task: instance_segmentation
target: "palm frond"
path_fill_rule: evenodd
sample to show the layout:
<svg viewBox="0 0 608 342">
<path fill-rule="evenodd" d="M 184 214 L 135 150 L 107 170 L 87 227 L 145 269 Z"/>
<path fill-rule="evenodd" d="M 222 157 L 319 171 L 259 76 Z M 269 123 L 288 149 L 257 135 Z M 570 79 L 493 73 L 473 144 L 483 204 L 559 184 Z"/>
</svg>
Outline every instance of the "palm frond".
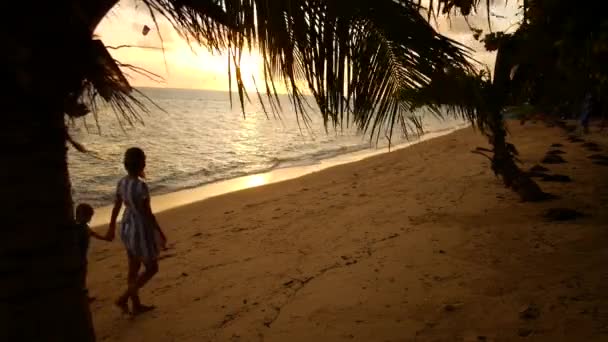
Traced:
<svg viewBox="0 0 608 342">
<path fill-rule="evenodd" d="M 271 103 L 276 101 L 275 80 L 283 80 L 295 106 L 306 122 L 305 99 L 298 84 L 305 81 L 317 102 L 326 125 L 332 124 L 336 127 L 353 123 L 362 129 L 378 135 L 385 127 L 392 127 L 409 112 L 407 93 L 428 85 L 435 74 L 449 66 L 466 74 L 472 71 L 467 49 L 437 33 L 420 13 L 416 3 L 406 0 L 343 0 L 325 1 L 295 0 L 278 1 L 262 0 L 211 0 L 205 1 L 183 0 L 141 0 L 151 9 L 165 16 L 182 35 L 212 49 L 232 51 L 234 57 L 242 51 L 256 49 L 263 58 L 267 97 Z M 240 99 L 243 103 L 244 86 L 240 79 L 238 58 L 233 58 L 232 63 Z"/>
<path fill-rule="evenodd" d="M 492 32 L 492 27 L 491 18 L 492 16 L 491 9 L 492 0 L 436 0 L 436 1 L 430 0 L 429 5 L 427 9 L 429 20 L 432 14 L 436 16 L 443 14 L 448 16 L 452 13 L 458 10 L 460 14 L 466 17 L 476 12 L 482 3 L 485 5 L 486 9 L 487 23 L 489 31 Z M 418 8 L 422 8 L 422 0 L 417 0 Z"/>
<path fill-rule="evenodd" d="M 274 82 L 283 82 L 298 115 L 298 119 L 305 127 L 310 123 L 302 83 L 308 87 L 319 108 L 326 127 L 338 128 L 352 124 L 378 138 L 382 134 L 391 137 L 394 127 L 399 127 L 405 132 L 421 129 L 420 118 L 411 114 L 418 107 L 429 106 L 440 116 L 440 106 L 445 104 L 472 121 L 479 110 L 474 94 L 463 100 L 444 94 L 450 87 L 438 83 L 448 80 L 454 84 L 456 75 L 465 77 L 470 86 L 479 85 L 468 78 L 473 72 L 472 62 L 467 48 L 437 33 L 420 13 L 419 5 L 412 0 L 142 0 L 156 20 L 157 15 L 164 16 L 184 38 L 216 51 L 228 51 L 230 88 L 234 77 L 243 113 L 245 100 L 249 100 L 240 71 L 240 55 L 245 51 L 257 51 L 262 58 L 266 97 L 271 110 L 276 111 L 282 109 Z M 127 114 L 127 123 L 138 119 L 136 110 L 142 104 L 131 95 L 132 89 L 114 62 L 110 64 L 105 48 L 96 55 L 105 55 L 103 67 L 88 79 L 95 91 L 118 111 Z"/>
<path fill-rule="evenodd" d="M 144 123 L 140 114 L 149 111 L 141 98 L 153 102 L 142 94 L 131 87 L 124 73 L 120 68 L 121 66 L 157 81 L 161 81 L 162 77 L 139 67 L 119 63 L 112 58 L 107 49 L 100 40 L 95 39 L 90 42 L 87 53 L 95 58 L 87 59 L 88 63 L 85 68 L 85 76 L 79 93 L 69 96 L 64 107 L 67 116 L 71 118 L 81 117 L 92 111 L 99 133 L 101 129 L 98 119 L 99 99 L 103 100 L 115 113 L 120 124 L 124 121 L 131 125 L 138 123 Z"/>
<path fill-rule="evenodd" d="M 423 107 L 427 107 L 436 115 L 441 116 L 445 113 L 452 116 L 458 117 L 473 123 L 475 127 L 484 132 L 488 125 L 488 116 L 491 111 L 490 105 L 493 100 L 493 88 L 489 72 L 485 70 L 475 73 L 465 73 L 461 70 L 449 68 L 443 72 L 439 72 L 432 78 L 432 82 L 425 86 L 403 94 L 404 98 L 409 99 L 412 109 Z"/>
</svg>

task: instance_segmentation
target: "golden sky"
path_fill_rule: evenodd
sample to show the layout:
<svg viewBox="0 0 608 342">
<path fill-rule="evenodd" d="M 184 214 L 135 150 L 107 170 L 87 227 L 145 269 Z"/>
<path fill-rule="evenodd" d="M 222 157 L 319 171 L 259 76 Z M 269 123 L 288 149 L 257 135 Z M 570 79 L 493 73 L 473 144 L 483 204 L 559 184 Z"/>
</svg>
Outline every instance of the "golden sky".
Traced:
<svg viewBox="0 0 608 342">
<path fill-rule="evenodd" d="M 123 0 L 106 16 L 95 32 L 107 46 L 132 45 L 145 46 L 150 48 L 123 48 L 109 51 L 118 61 L 144 68 L 163 77 L 164 83 L 158 83 L 136 73 L 126 71 L 130 76 L 130 82 L 135 86 L 143 86 L 221 90 L 228 90 L 228 71 L 226 55 L 212 55 L 207 49 L 194 45 L 190 45 L 175 32 L 167 21 L 158 19 L 159 26 L 158 31 L 147 10 L 135 0 Z M 460 17 L 455 16 L 449 21 L 442 17 L 436 25 L 440 32 L 475 49 L 474 57 L 483 64 L 493 65 L 494 55 L 484 51 L 483 45 L 474 40 L 466 22 Z M 493 17 L 493 30 L 514 29 L 516 1 L 510 1 L 505 5 L 500 5 L 500 1 L 494 0 L 493 13 L 506 18 Z M 260 58 L 254 55 L 243 55 L 241 64 L 244 82 L 248 89 L 255 90 L 250 76 L 255 75 L 259 87 L 263 79 Z M 468 22 L 475 26 L 487 30 L 487 19 L 484 9 L 480 9 L 480 14 L 470 18 Z M 152 29 L 145 37 L 142 33 L 145 24 Z M 159 30 L 163 39 L 164 51 L 160 50 L 161 44 L 159 37 Z"/>
</svg>

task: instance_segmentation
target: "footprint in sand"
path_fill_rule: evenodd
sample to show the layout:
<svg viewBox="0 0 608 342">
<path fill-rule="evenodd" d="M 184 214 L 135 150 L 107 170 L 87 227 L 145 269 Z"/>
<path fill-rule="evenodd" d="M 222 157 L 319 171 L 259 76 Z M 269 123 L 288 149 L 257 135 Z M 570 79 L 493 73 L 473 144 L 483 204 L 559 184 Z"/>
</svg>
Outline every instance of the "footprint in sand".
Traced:
<svg viewBox="0 0 608 342">
<path fill-rule="evenodd" d="M 608 156 L 607 156 L 600 154 L 594 154 L 589 156 L 586 158 L 593 160 L 604 160 L 608 161 Z"/>
<path fill-rule="evenodd" d="M 560 155 L 552 154 L 547 154 L 541 161 L 541 163 L 546 164 L 557 164 L 566 163 L 566 162 Z"/>
<path fill-rule="evenodd" d="M 586 142 L 581 145 L 589 151 L 596 152 L 602 151 L 602 149 L 597 143 L 591 142 Z"/>
<path fill-rule="evenodd" d="M 571 182 L 572 180 L 569 176 L 565 175 L 558 174 L 548 175 L 544 174 L 541 179 L 542 181 L 551 182 L 558 182 L 562 183 Z"/>
<path fill-rule="evenodd" d="M 174 257 L 177 254 L 175 253 L 169 253 L 161 255 L 158 259 L 161 260 Z"/>
<path fill-rule="evenodd" d="M 590 148 L 597 148 L 601 147 L 596 143 L 592 142 L 586 142 L 582 144 L 583 147 Z"/>
<path fill-rule="evenodd" d="M 604 166 L 608 165 L 608 156 L 603 155 L 599 154 L 594 154 L 587 157 L 587 158 L 592 160 L 594 164 L 599 165 L 604 165 Z"/>
<path fill-rule="evenodd" d="M 567 140 L 573 143 L 585 142 L 585 140 L 572 135 L 568 137 Z"/>
<path fill-rule="evenodd" d="M 537 164 L 535 165 L 528 170 L 531 172 L 545 172 L 550 171 L 549 169 L 540 165 Z"/>
<path fill-rule="evenodd" d="M 550 208 L 545 212 L 543 216 L 549 221 L 564 221 L 573 220 L 584 216 L 583 214 L 575 210 L 567 208 Z"/>
</svg>

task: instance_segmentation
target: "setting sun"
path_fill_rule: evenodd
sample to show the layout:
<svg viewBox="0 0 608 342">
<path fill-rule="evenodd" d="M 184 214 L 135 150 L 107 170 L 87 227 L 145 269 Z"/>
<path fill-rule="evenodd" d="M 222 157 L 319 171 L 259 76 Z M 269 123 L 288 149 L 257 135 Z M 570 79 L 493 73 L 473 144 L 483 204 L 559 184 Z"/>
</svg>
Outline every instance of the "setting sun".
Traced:
<svg viewBox="0 0 608 342">
<path fill-rule="evenodd" d="M 140 12 L 127 5 L 116 7 L 113 13 L 105 18 L 97 28 L 96 33 L 103 41 L 105 45 L 114 47 L 126 45 L 129 46 L 110 50 L 114 58 L 121 62 L 141 67 L 162 77 L 166 82 L 158 83 L 138 74 L 130 74 L 130 82 L 135 86 L 142 86 L 220 90 L 224 91 L 228 90 L 228 66 L 229 58 L 227 52 L 212 52 L 208 49 L 194 44 L 190 44 L 175 32 L 169 23 L 164 19 L 158 17 L 158 27 L 152 23 L 149 14 Z M 253 76 L 259 85 L 263 79 L 263 72 L 261 58 L 255 51 L 245 52 L 240 57 L 241 76 L 247 91 L 255 91 Z M 233 88 L 235 85 L 234 59 L 230 58 Z M 145 35 L 141 33 L 144 26 L 151 30 Z"/>
</svg>

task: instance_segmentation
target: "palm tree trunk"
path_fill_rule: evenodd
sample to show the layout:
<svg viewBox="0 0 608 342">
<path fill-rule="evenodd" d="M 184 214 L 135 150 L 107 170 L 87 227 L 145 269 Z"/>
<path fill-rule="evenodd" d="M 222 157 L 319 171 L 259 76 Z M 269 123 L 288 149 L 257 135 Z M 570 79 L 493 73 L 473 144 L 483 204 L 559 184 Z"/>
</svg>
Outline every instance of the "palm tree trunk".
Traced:
<svg viewBox="0 0 608 342">
<path fill-rule="evenodd" d="M 0 72 L 5 89 L 0 94 L 0 102 L 3 117 L 0 123 L 0 146 L 4 149 L 0 155 L 0 211 L 2 237 L 0 241 L 0 341 L 94 341 L 95 337 L 86 293 L 82 279 L 83 265 L 74 234 L 73 204 L 67 163 L 66 130 L 64 115 L 67 103 L 78 97 L 92 57 L 89 48 L 94 27 L 117 0 L 81 1 L 59 1 L 37 2 L 26 0 L 12 4 L 18 7 L 0 23 L 0 38 L 3 42 L 4 52 L 0 56 Z"/>
<path fill-rule="evenodd" d="M 489 95 L 489 111 L 490 115 L 488 123 L 490 133 L 488 134 L 489 142 L 493 148 L 492 168 L 496 175 L 501 176 L 506 187 L 510 188 L 517 192 L 523 201 L 541 201 L 549 198 L 551 196 L 542 191 L 536 182 L 535 182 L 515 164 L 513 147 L 508 143 L 506 138 L 507 134 L 501 112 L 507 102 L 508 97 L 511 90 L 511 68 L 518 64 L 513 60 L 516 56 L 515 50 L 517 46 L 512 40 L 508 39 L 501 43 L 497 53 L 494 71 L 494 76 Z"/>
<path fill-rule="evenodd" d="M 71 193 L 66 158 L 66 130 L 62 112 L 37 103 L 29 105 L 26 98 L 8 99 L 2 95 L 2 104 L 9 103 L 5 117 L 0 128 L 0 146 L 4 147 L 1 157 L 0 185 L 2 192 L 0 199 L 0 210 L 2 214 L 2 238 L 0 244 L 0 341 L 94 341 L 94 335 L 86 293 L 81 280 L 82 262 L 74 235 Z"/>
<path fill-rule="evenodd" d="M 506 139 L 507 132 L 505 128 L 505 124 L 500 111 L 501 106 L 497 106 L 492 110 L 489 122 L 489 128 L 490 134 L 488 134 L 489 142 L 493 146 L 492 168 L 496 175 L 501 176 L 505 186 L 512 189 L 517 192 L 522 201 L 530 202 L 541 201 L 550 197 L 547 193 L 543 192 L 536 182 L 535 182 L 524 172 L 518 167 L 514 159 L 514 152 L 510 146 Z"/>
</svg>

